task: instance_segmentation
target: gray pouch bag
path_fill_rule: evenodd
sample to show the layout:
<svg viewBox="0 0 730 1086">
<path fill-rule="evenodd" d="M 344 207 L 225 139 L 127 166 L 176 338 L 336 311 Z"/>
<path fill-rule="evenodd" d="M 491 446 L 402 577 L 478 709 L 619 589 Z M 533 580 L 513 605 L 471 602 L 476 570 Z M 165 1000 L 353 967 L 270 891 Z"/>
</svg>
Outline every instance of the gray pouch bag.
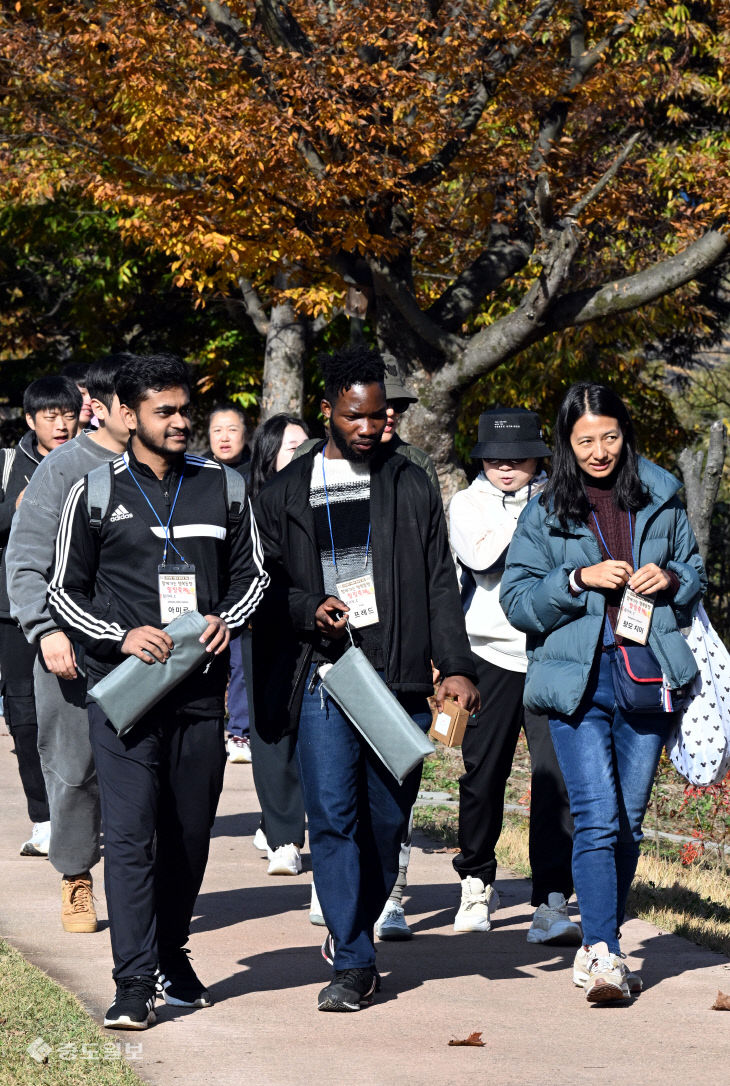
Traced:
<svg viewBox="0 0 730 1086">
<path fill-rule="evenodd" d="M 163 628 L 173 640 L 174 648 L 164 665 L 156 660 L 149 665 L 134 655 L 129 657 L 90 689 L 88 694 L 103 710 L 120 737 L 125 735 L 159 700 L 192 672 L 207 655 L 205 645 L 198 640 L 209 624 L 198 611 L 190 611 L 176 618 Z"/>
<path fill-rule="evenodd" d="M 400 785 L 412 770 L 428 755 L 434 752 L 435 747 L 405 710 L 360 649 L 351 646 L 335 664 L 320 670 L 323 686 L 395 778 Z"/>
</svg>

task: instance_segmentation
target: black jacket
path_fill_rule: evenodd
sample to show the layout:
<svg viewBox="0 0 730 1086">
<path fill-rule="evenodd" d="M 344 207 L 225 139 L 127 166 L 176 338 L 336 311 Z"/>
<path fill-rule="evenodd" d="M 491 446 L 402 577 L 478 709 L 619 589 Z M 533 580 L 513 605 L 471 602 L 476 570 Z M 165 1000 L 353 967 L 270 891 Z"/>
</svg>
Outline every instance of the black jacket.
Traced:
<svg viewBox="0 0 730 1086">
<path fill-rule="evenodd" d="M 83 478 L 70 491 L 60 519 L 54 570 L 49 589 L 49 610 L 72 639 L 84 645 L 90 682 L 96 681 L 123 659 L 121 644 L 130 628 L 146 625 L 161 627 L 158 588 L 158 569 L 164 545 L 163 532 L 126 466 L 128 457 L 142 491 L 165 524 L 181 476 L 173 470 L 161 482 L 146 466 L 134 460 L 131 449 L 113 462 L 113 487 L 108 511 L 98 532 L 90 525 Z M 263 569 L 261 548 L 247 501 L 240 521 L 229 518 L 222 470 L 217 463 L 192 455 L 185 455 L 183 479 L 171 523 L 171 539 L 187 561 L 195 566 L 198 611 L 223 617 L 234 635 L 240 633 L 260 600 L 268 579 Z M 227 673 L 227 653 L 213 657 L 208 669 L 203 663 L 169 697 L 175 705 L 197 715 L 217 715 L 222 709 Z M 168 551 L 168 562 L 180 561 L 172 550 Z"/>
<path fill-rule="evenodd" d="M 28 429 L 14 450 L 8 449 L 0 449 L 0 618 L 10 618 L 10 611 L 5 564 L 5 555 L 18 496 L 28 484 L 41 459 L 38 453 L 34 432 Z M 13 462 L 7 471 L 6 468 L 11 457 Z"/>
<path fill-rule="evenodd" d="M 431 659 L 445 677 L 456 673 L 475 679 L 441 502 L 423 471 L 404 457 L 381 448 L 371 462 L 370 506 L 372 530 L 373 573 L 380 624 L 384 632 L 385 680 L 392 689 L 428 694 L 433 692 Z M 296 728 L 306 674 L 316 639 L 315 612 L 326 596 L 309 495 L 313 458 L 324 445 L 321 441 L 271 479 L 253 503 L 271 583 L 254 621 L 254 690 L 257 727 L 272 734 Z"/>
</svg>

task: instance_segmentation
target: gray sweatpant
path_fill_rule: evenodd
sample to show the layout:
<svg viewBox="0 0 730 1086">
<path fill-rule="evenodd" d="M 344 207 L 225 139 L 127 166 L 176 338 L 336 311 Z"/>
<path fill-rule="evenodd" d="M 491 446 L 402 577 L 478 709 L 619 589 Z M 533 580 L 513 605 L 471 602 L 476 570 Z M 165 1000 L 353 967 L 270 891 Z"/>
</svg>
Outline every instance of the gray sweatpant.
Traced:
<svg viewBox="0 0 730 1086">
<path fill-rule="evenodd" d="M 72 681 L 60 679 L 47 671 L 39 653 L 34 669 L 34 684 L 38 729 L 38 748 L 49 804 L 51 827 L 49 859 L 60 874 L 75 875 L 91 869 L 100 860 L 100 815 L 98 786 L 89 736 L 89 722 L 85 703 L 86 681 L 82 676 Z"/>
</svg>

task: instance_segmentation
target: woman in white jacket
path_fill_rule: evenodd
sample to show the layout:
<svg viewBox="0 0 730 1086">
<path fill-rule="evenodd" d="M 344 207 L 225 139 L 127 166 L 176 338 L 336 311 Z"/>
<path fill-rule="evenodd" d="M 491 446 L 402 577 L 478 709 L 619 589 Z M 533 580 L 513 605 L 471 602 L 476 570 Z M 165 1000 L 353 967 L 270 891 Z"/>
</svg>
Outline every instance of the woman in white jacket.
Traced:
<svg viewBox="0 0 730 1086">
<path fill-rule="evenodd" d="M 462 746 L 465 771 L 460 781 L 459 842 L 461 850 L 453 864 L 462 881 L 461 903 L 454 924 L 455 931 L 489 931 L 492 911 L 500 903 L 493 887 L 497 865 L 495 849 L 502 828 L 505 786 L 510 773 L 519 732 L 524 726 L 531 757 L 532 773 L 529 846 L 533 881 L 532 904 L 536 909 L 527 938 L 532 943 L 579 945 L 581 929 L 568 915 L 566 902 L 573 892 L 571 869 L 572 829 L 566 790 L 553 748 L 546 717 L 538 716 L 523 708 L 522 699 L 527 663 L 524 635 L 510 625 L 498 601 L 506 554 L 519 516 L 530 498 L 539 493 L 546 481 L 541 459 L 551 454 L 543 439 L 537 414 L 520 409 L 504 409 L 480 415 L 477 443 L 470 455 L 482 461 L 483 469 L 470 486 L 453 497 L 449 512 L 451 544 L 462 569 L 462 591 L 468 635 L 479 682 L 482 709 L 469 722 Z"/>
</svg>

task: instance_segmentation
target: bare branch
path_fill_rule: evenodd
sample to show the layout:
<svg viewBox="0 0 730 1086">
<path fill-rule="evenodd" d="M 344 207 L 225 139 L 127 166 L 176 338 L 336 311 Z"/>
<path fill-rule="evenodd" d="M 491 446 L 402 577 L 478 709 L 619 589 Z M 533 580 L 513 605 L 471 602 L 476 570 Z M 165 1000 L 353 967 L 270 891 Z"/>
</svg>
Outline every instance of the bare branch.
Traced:
<svg viewBox="0 0 730 1086">
<path fill-rule="evenodd" d="M 428 317 L 446 331 L 455 331 L 476 309 L 486 296 L 497 290 L 505 281 L 513 276 L 525 266 L 531 256 L 532 244 L 527 240 L 510 240 L 506 235 L 498 238 L 483 251 L 473 263 L 454 280 L 427 312 Z"/>
<path fill-rule="evenodd" d="M 542 327 L 546 318 L 569 274 L 572 262 L 579 245 L 578 230 L 569 223 L 554 233 L 552 246 L 543 259 L 543 271 L 516 308 L 508 314 L 474 335 L 469 341 L 458 360 L 443 368 L 433 382 L 434 387 L 446 392 L 460 388 L 481 374 L 487 372 L 516 354 L 530 343 L 544 335 L 535 330 Z"/>
<path fill-rule="evenodd" d="M 247 314 L 257 331 L 263 336 L 267 336 L 270 329 L 270 322 L 260 298 L 251 281 L 246 276 L 239 276 L 238 285 L 241 292 L 244 307 Z"/>
<path fill-rule="evenodd" d="M 387 296 L 410 326 L 423 341 L 433 347 L 446 359 L 454 361 L 462 357 L 464 345 L 458 338 L 445 332 L 420 309 L 412 293 L 401 281 L 396 281 L 385 266 L 371 259 L 369 265 L 376 296 L 381 293 Z"/>
<path fill-rule="evenodd" d="M 312 45 L 292 14 L 288 4 L 283 4 L 276 0 L 256 0 L 256 7 L 260 13 L 262 25 L 267 35 L 274 45 L 283 46 L 292 51 L 305 55 L 311 55 L 313 51 Z"/>
<path fill-rule="evenodd" d="M 713 267 L 730 251 L 730 237 L 717 230 L 710 230 L 686 249 L 635 274 L 602 286 L 573 293 L 562 298 L 551 311 L 545 334 L 572 326 L 582 326 L 594 320 L 629 312 L 650 303 L 688 283 Z"/>
<path fill-rule="evenodd" d="M 429 162 L 423 164 L 411 173 L 410 180 L 416 184 L 426 184 L 433 180 L 447 168 L 460 152 L 477 126 L 486 106 L 496 93 L 501 79 L 517 62 L 526 49 L 531 38 L 552 12 L 557 0 L 541 0 L 525 22 L 523 29 L 524 38 L 519 44 L 513 40 L 506 46 L 501 44 L 491 49 L 485 60 L 485 78 L 475 86 L 472 96 L 458 125 L 459 135 L 450 140 Z"/>
<path fill-rule="evenodd" d="M 546 111 L 541 123 L 537 141 L 529 160 L 532 171 L 536 171 L 545 167 L 545 157 L 562 132 L 568 115 L 572 92 L 585 81 L 598 63 L 609 51 L 633 26 L 648 4 L 648 0 L 642 0 L 599 42 L 591 50 L 585 51 L 585 6 L 578 0 L 574 0 L 570 39 L 571 53 L 571 73 Z M 583 52 L 576 54 L 582 40 Z"/>
<path fill-rule="evenodd" d="M 641 134 L 637 132 L 631 136 L 618 155 L 594 186 L 578 201 L 571 207 L 567 214 L 571 218 L 578 218 L 582 212 L 606 187 L 613 179 L 621 167 L 628 158 L 634 146 L 639 139 Z"/>
</svg>

